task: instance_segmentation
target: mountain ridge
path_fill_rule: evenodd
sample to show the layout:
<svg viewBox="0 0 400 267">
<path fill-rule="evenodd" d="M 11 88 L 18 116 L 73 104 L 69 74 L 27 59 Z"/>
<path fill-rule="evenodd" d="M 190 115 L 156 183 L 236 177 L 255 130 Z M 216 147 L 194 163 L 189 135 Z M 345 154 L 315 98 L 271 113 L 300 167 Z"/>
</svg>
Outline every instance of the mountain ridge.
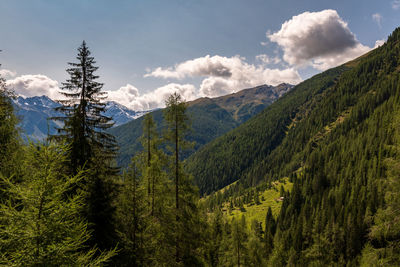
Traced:
<svg viewBox="0 0 400 267">
<path fill-rule="evenodd" d="M 204 146 L 187 160 L 187 169 L 194 177 L 203 195 L 208 195 L 205 205 L 217 213 L 221 209 L 251 219 L 246 213 L 245 207 L 260 205 L 259 195 L 272 189 L 276 181 L 289 181 L 293 186 L 290 192 L 281 187 L 280 198 L 281 203 L 277 218 L 273 220 L 274 228 L 265 227 L 266 244 L 271 250 L 267 252 L 268 266 L 387 266 L 397 266 L 399 259 L 399 229 L 397 224 L 399 217 L 400 182 L 399 178 L 400 168 L 400 28 L 396 28 L 384 45 L 355 60 L 317 75 L 301 83 L 265 110 L 240 126 Z M 226 189 L 212 194 L 222 187 Z"/>
<path fill-rule="evenodd" d="M 53 109 L 61 105 L 43 94 L 42 96 L 27 97 L 19 96 L 15 99 L 13 103 L 16 110 L 16 114 L 20 120 L 19 126 L 23 130 L 22 135 L 25 140 L 32 139 L 30 140 L 39 141 L 44 140 L 48 134 L 56 134 L 55 128 L 62 126 L 59 122 L 48 120 L 48 118 L 62 115 Z M 107 101 L 106 104 L 107 111 L 105 113 L 106 116 L 112 117 L 115 123 L 115 127 L 144 115 L 150 111 L 134 111 L 114 101 Z"/>
<path fill-rule="evenodd" d="M 192 122 L 193 131 L 189 133 L 187 139 L 196 143 L 194 149 L 185 153 L 184 157 L 188 157 L 192 153 L 208 142 L 239 125 L 261 111 L 272 103 L 278 98 L 291 90 L 293 86 L 288 84 L 282 84 L 277 86 L 263 85 L 242 90 L 235 93 L 214 98 L 201 98 L 188 102 L 187 112 Z M 109 132 L 114 135 L 119 143 L 120 149 L 120 154 L 118 162 L 122 166 L 127 166 L 132 156 L 142 149 L 139 138 L 142 134 L 142 117 L 128 123 L 112 129 Z M 158 127 L 158 131 L 161 133 L 163 126 L 163 117 L 162 110 L 151 112 Z"/>
</svg>

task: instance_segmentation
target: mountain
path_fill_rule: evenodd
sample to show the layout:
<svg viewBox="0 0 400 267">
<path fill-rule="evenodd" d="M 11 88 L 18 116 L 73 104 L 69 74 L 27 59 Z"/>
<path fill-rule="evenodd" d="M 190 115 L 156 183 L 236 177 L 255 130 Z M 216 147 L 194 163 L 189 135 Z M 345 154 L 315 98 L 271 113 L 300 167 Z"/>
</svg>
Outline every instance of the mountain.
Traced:
<svg viewBox="0 0 400 267">
<path fill-rule="evenodd" d="M 236 127 L 264 109 L 280 97 L 290 90 L 294 86 L 287 84 L 281 84 L 277 86 L 264 85 L 244 90 L 231 94 L 215 98 L 202 98 L 189 102 L 187 111 L 191 119 L 193 132 L 189 133 L 188 140 L 196 142 L 193 150 L 186 153 L 186 157 L 210 141 Z M 142 134 L 142 118 L 140 118 L 109 130 L 114 135 L 119 143 L 120 147 L 120 153 L 118 161 L 120 166 L 127 166 L 131 158 L 134 154 L 142 149 L 139 138 Z M 151 112 L 160 132 L 164 126 L 163 123 L 163 115 L 162 110 Z"/>
<path fill-rule="evenodd" d="M 208 194 L 225 187 L 207 199 L 209 207 L 224 208 L 230 205 L 230 210 L 243 209 L 242 215 L 247 216 L 244 204 L 255 205 L 259 194 L 264 196 L 264 192 L 277 192 L 277 179 L 282 183 L 290 182 L 292 189 L 288 192 L 283 186 L 275 202 L 280 202 L 280 208 L 265 229 L 268 266 L 398 266 L 399 261 L 400 171 L 400 28 L 396 28 L 384 45 L 351 62 L 324 72 L 301 83 L 263 111 L 235 129 L 210 142 L 188 158 L 186 168 L 194 176 L 202 194 Z"/>
<path fill-rule="evenodd" d="M 14 104 L 16 108 L 16 112 L 21 121 L 19 125 L 23 131 L 24 140 L 30 138 L 33 140 L 42 140 L 47 137 L 47 133 L 56 134 L 55 127 L 62 126 L 58 123 L 47 119 L 61 114 L 54 111 L 54 108 L 60 105 L 46 96 L 38 96 L 25 98 L 21 96 L 14 100 Z M 104 115 L 114 118 L 115 126 L 123 124 L 146 114 L 149 111 L 134 111 L 124 106 L 113 101 L 108 101 L 106 105 L 107 110 Z"/>
<path fill-rule="evenodd" d="M 114 127 L 124 124 L 130 121 L 138 118 L 146 114 L 151 111 L 135 111 L 130 109 L 125 106 L 118 103 L 114 101 L 108 101 L 106 105 L 106 110 L 105 115 L 109 117 L 112 117 L 114 122 L 115 122 Z"/>
<path fill-rule="evenodd" d="M 42 96 L 28 97 L 26 98 L 19 96 L 14 101 L 16 113 L 20 120 L 20 126 L 22 130 L 22 135 L 24 139 L 41 140 L 45 139 L 48 133 L 51 134 L 55 134 L 55 127 L 61 126 L 56 123 L 56 122 L 48 120 L 48 118 L 59 115 L 54 110 L 55 106 L 56 107 L 60 105 L 46 96 Z"/>
</svg>

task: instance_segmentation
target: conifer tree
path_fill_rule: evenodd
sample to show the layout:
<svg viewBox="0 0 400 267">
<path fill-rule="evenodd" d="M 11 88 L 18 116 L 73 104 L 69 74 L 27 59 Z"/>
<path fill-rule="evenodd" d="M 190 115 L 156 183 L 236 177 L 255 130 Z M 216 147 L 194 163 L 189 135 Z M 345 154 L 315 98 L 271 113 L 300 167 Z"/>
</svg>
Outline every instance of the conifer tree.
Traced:
<svg viewBox="0 0 400 267">
<path fill-rule="evenodd" d="M 146 170 L 147 190 L 149 202 L 149 206 L 151 207 L 151 215 L 154 215 L 154 210 L 156 194 L 155 189 L 157 180 L 161 177 L 156 177 L 162 175 L 162 170 L 161 161 L 163 156 L 161 151 L 158 149 L 159 141 L 158 134 L 156 130 L 156 126 L 152 115 L 149 113 L 145 115 L 143 122 L 143 130 L 142 143 L 146 157 Z"/>
<path fill-rule="evenodd" d="M 85 221 L 80 214 L 84 204 L 84 198 L 80 192 L 71 197 L 65 197 L 67 192 L 84 178 L 84 173 L 80 172 L 74 176 L 67 177 L 65 174 L 66 148 L 51 144 L 47 146 L 41 145 L 37 146 L 31 145 L 25 149 L 25 157 L 22 167 L 24 171 L 22 182 L 14 183 L 10 178 L 0 175 L 2 182 L 6 184 L 7 192 L 10 197 L 8 202 L 0 204 L 0 220 L 3 224 L 0 228 L 0 265 L 15 266 L 97 266 L 107 261 L 115 254 L 114 250 L 97 253 L 95 248 L 86 247 L 85 242 L 91 237 Z"/>
<path fill-rule="evenodd" d="M 102 249 L 112 248 L 116 237 L 114 229 L 113 214 L 115 210 L 111 203 L 115 197 L 115 176 L 118 172 L 118 168 L 114 167 L 114 160 L 117 150 L 115 138 L 105 131 L 113 125 L 112 119 L 104 115 L 106 93 L 101 91 L 103 84 L 96 81 L 99 77 L 94 73 L 99 69 L 95 65 L 95 61 L 84 41 L 78 49 L 77 63 L 67 63 L 72 67 L 66 70 L 70 77 L 63 84 L 61 93 L 66 97 L 58 102 L 63 105 L 57 108 L 64 116 L 51 118 L 54 120 L 63 122 L 63 127 L 57 129 L 58 135 L 50 137 L 70 146 L 69 159 L 69 172 L 74 175 L 81 169 L 88 170 L 88 175 L 81 186 L 86 193 L 85 198 L 86 208 L 84 212 L 93 233 L 92 238 L 88 242 Z"/>
<path fill-rule="evenodd" d="M 251 224 L 251 229 L 248 240 L 248 257 L 246 266 L 252 266 L 256 267 L 259 266 L 263 266 L 265 265 L 264 261 L 264 257 L 265 255 L 263 250 L 262 237 L 262 228 L 261 224 L 257 220 L 253 220 Z"/>
<path fill-rule="evenodd" d="M 141 183 L 143 178 L 141 175 L 141 163 L 139 157 L 134 157 L 129 167 L 122 177 L 123 179 L 121 190 L 118 200 L 117 211 L 116 216 L 117 214 L 118 235 L 121 242 L 120 246 L 121 250 L 119 257 L 119 265 L 124 265 L 143 266 L 147 256 L 144 248 L 145 238 L 144 233 L 147 227 L 148 221 L 145 199 L 146 195 Z"/>
<path fill-rule="evenodd" d="M 202 241 L 201 236 L 202 228 L 204 224 L 200 219 L 199 211 L 197 207 L 198 193 L 193 184 L 191 177 L 185 173 L 180 158 L 182 151 L 192 145 L 184 139 L 189 128 L 188 121 L 188 117 L 186 113 L 186 104 L 178 93 L 173 93 L 166 101 L 166 108 L 164 114 L 167 126 L 167 130 L 165 138 L 168 143 L 171 154 L 171 166 L 170 170 L 174 173 L 175 192 L 175 261 L 177 264 L 192 265 L 200 264 L 197 262 L 199 253 L 196 251 Z"/>
<path fill-rule="evenodd" d="M 218 209 L 212 214 L 211 222 L 209 226 L 209 238 L 207 245 L 208 245 L 205 257 L 207 259 L 207 263 L 211 266 L 215 267 L 220 265 L 221 259 L 220 261 L 221 252 L 222 248 L 223 230 L 222 212 Z"/>
<path fill-rule="evenodd" d="M 185 132 L 188 129 L 187 122 L 188 119 L 185 113 L 186 105 L 179 94 L 173 93 L 166 101 L 166 107 L 164 115 L 167 123 L 168 129 L 166 139 L 172 143 L 174 147 L 171 149 L 174 154 L 174 158 L 175 186 L 175 198 L 176 220 L 177 226 L 180 219 L 179 207 L 179 186 L 180 182 L 179 177 L 180 177 L 179 173 L 180 167 L 179 157 L 181 149 L 182 149 L 180 145 L 183 145 Z M 177 235 L 176 242 L 176 250 L 175 252 L 176 262 L 181 262 L 180 247 L 180 239 Z"/>
<path fill-rule="evenodd" d="M 14 92 L 7 88 L 6 83 L 4 78 L 0 76 L 0 173 L 6 176 L 10 176 L 12 174 L 16 174 L 16 161 L 19 154 L 20 143 L 19 132 L 17 128 L 18 120 L 14 114 L 14 110 L 12 100 L 15 96 Z"/>
<path fill-rule="evenodd" d="M 245 257 L 247 253 L 246 249 L 247 237 L 246 228 L 246 224 L 244 215 L 243 214 L 239 222 L 239 220 L 232 219 L 232 233 L 233 255 L 236 260 L 237 267 L 244 266 Z"/>
<path fill-rule="evenodd" d="M 266 216 L 265 225 L 264 238 L 265 254 L 268 255 L 270 254 L 273 248 L 273 242 L 276 229 L 276 223 L 274 217 L 273 218 L 271 207 L 269 207 Z"/>
<path fill-rule="evenodd" d="M 82 166 L 91 167 L 92 162 L 97 158 L 107 165 L 107 172 L 116 173 L 116 169 L 109 165 L 116 155 L 117 149 L 115 138 L 104 130 L 113 126 L 112 118 L 108 117 L 104 115 L 106 105 L 104 101 L 106 98 L 106 93 L 101 91 L 103 84 L 96 81 L 99 77 L 95 73 L 99 68 L 93 65 L 96 63 L 89 50 L 84 40 L 82 44 L 78 49 L 77 63 L 67 63 L 72 67 L 66 70 L 70 77 L 63 84 L 61 93 L 66 98 L 58 101 L 62 106 L 56 108 L 56 110 L 63 113 L 64 117 L 52 117 L 53 120 L 64 122 L 64 127 L 57 129 L 58 135 L 52 137 L 58 140 L 65 142 L 71 146 L 70 159 L 71 163 L 72 173 L 76 173 Z"/>
</svg>

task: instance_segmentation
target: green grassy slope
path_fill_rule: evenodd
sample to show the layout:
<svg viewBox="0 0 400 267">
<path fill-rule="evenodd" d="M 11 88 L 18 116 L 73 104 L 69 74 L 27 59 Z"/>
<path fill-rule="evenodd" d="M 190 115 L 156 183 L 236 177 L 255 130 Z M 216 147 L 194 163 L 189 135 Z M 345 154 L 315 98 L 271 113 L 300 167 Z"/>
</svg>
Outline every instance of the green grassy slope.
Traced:
<svg viewBox="0 0 400 267">
<path fill-rule="evenodd" d="M 230 201 L 224 203 L 222 211 L 226 214 L 229 220 L 233 218 L 240 219 L 242 215 L 245 215 L 248 226 L 250 226 L 252 221 L 256 220 L 262 224 L 263 228 L 265 227 L 265 215 L 270 207 L 275 218 L 277 217 L 280 211 L 284 198 L 280 200 L 281 196 L 280 191 L 281 186 L 283 186 L 285 191 L 291 191 L 293 184 L 286 179 L 281 182 L 277 181 L 272 184 L 272 187 L 260 192 L 259 195 L 259 203 L 257 203 L 253 200 L 247 204 L 243 204 L 243 210 L 239 207 L 234 207 L 230 210 Z"/>
</svg>

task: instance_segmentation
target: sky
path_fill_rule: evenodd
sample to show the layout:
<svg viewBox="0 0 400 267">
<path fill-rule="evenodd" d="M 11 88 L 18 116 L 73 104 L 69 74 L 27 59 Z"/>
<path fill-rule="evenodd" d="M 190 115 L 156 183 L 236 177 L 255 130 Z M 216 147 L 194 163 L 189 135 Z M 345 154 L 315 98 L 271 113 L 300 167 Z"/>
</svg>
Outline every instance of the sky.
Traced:
<svg viewBox="0 0 400 267">
<path fill-rule="evenodd" d="M 278 0 L 148 0 L 144 1 L 126 0 L 71 0 L 67 1 L 41 0 L 0 0 L 0 75 L 7 79 L 7 85 L 17 93 L 24 96 L 46 95 L 54 99 L 60 98 L 59 91 L 67 77 L 67 62 L 76 62 L 77 49 L 84 39 L 99 67 L 98 74 L 110 99 L 136 110 L 145 110 L 163 106 L 166 97 L 177 90 L 186 100 L 202 97 L 215 97 L 263 84 L 276 85 L 282 83 L 296 84 L 324 70 L 341 64 L 359 56 L 384 43 L 390 33 L 400 25 L 400 0 L 377 1 L 327 0 Z"/>
</svg>

